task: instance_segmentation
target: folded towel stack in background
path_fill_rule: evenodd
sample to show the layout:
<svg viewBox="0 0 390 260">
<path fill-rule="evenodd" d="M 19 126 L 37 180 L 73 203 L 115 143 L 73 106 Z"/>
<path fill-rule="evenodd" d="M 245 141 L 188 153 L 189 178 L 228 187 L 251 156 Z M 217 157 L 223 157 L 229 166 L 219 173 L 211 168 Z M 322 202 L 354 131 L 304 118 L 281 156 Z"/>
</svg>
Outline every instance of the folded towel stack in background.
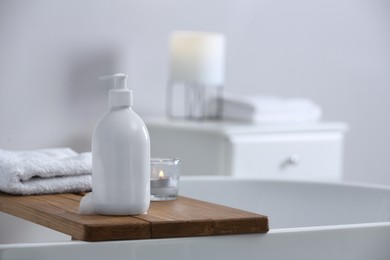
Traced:
<svg viewBox="0 0 390 260">
<path fill-rule="evenodd" d="M 92 184 L 92 162 L 91 153 L 85 153 L 79 154 L 68 148 L 59 148 L 57 149 L 47 149 L 32 151 L 10 151 L 0 150 L 0 191 L 8 193 L 21 195 L 44 194 L 62 193 L 69 192 L 83 192 L 91 190 Z"/>
<path fill-rule="evenodd" d="M 223 106 L 223 114 L 222 112 L 223 119 L 243 121 L 257 123 L 302 123 L 320 121 L 322 114 L 322 112 L 320 107 L 309 99 L 301 98 L 285 98 L 274 96 L 247 96 L 228 93 L 224 93 L 222 98 Z M 216 99 L 211 99 L 208 105 L 212 110 L 220 100 Z"/>
</svg>

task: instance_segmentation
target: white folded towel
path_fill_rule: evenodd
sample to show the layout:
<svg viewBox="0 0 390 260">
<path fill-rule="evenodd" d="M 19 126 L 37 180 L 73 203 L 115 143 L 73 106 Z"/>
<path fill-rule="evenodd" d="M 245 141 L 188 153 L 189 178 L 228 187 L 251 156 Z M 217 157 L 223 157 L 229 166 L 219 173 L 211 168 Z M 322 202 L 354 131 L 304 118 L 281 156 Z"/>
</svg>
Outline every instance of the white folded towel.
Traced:
<svg viewBox="0 0 390 260">
<path fill-rule="evenodd" d="M 68 148 L 60 148 L 56 149 L 47 149 L 31 151 L 10 151 L 0 150 L 0 191 L 8 193 L 22 195 L 45 194 L 72 192 L 83 192 L 91 190 L 92 184 L 92 162 L 91 153 L 85 153 L 79 154 Z"/>
<path fill-rule="evenodd" d="M 224 119 L 254 122 L 259 123 L 277 123 L 312 122 L 320 120 L 322 115 L 321 108 L 316 104 L 310 100 L 305 98 L 285 98 L 274 96 L 267 96 L 263 95 L 251 96 L 239 95 L 225 92 L 222 98 L 223 102 L 223 111 L 222 115 Z M 211 99 L 209 105 L 211 110 L 217 105 L 218 99 Z"/>
</svg>

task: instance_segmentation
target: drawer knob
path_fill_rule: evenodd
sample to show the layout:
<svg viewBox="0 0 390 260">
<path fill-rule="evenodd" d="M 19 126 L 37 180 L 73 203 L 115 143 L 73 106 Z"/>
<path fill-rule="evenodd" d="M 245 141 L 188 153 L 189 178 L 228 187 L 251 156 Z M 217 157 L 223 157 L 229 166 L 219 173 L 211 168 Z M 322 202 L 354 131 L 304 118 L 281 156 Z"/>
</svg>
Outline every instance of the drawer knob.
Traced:
<svg viewBox="0 0 390 260">
<path fill-rule="evenodd" d="M 300 163 L 301 159 L 299 155 L 297 154 L 293 154 L 289 156 L 286 160 L 281 163 L 281 168 L 286 168 L 292 166 L 296 166 Z"/>
<path fill-rule="evenodd" d="M 287 164 L 296 165 L 300 163 L 300 156 L 297 154 L 292 154 L 288 159 L 287 161 L 289 163 Z"/>
</svg>

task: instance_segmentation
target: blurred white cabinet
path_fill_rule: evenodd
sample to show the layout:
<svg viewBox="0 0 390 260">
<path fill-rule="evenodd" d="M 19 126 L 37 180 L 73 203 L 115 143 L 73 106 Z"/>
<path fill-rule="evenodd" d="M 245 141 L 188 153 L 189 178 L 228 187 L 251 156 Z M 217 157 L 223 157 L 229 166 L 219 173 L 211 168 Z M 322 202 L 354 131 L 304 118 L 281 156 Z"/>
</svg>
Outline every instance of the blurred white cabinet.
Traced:
<svg viewBox="0 0 390 260">
<path fill-rule="evenodd" d="M 160 118 L 161 119 L 145 119 L 151 138 L 151 157 L 176 157 L 182 159 L 182 175 L 229 175 L 239 177 L 257 177 L 306 180 L 323 180 L 336 181 L 342 179 L 344 137 L 347 127 L 344 123 L 332 122 L 324 122 L 307 124 L 263 125 L 227 122 L 205 122 L 169 120 Z"/>
</svg>

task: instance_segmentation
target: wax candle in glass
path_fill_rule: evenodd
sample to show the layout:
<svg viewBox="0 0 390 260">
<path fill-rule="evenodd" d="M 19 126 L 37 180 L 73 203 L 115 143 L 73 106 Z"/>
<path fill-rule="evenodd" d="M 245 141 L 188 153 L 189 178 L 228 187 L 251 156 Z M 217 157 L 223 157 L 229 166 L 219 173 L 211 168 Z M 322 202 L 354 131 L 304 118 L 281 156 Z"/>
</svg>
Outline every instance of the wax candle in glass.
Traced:
<svg viewBox="0 0 390 260">
<path fill-rule="evenodd" d="M 178 192 L 179 187 L 180 169 L 180 160 L 176 158 L 172 159 L 158 158 L 151 158 L 151 179 L 150 183 L 151 195 L 151 200 L 154 201 L 168 200 L 172 200 L 176 199 Z"/>
<path fill-rule="evenodd" d="M 225 78 L 225 36 L 219 33 L 192 31 L 174 31 L 170 39 L 170 77 L 167 88 L 166 103 L 166 111 L 168 116 L 174 118 L 185 118 L 190 120 L 221 119 L 222 115 L 223 101 L 222 97 Z"/>
</svg>

